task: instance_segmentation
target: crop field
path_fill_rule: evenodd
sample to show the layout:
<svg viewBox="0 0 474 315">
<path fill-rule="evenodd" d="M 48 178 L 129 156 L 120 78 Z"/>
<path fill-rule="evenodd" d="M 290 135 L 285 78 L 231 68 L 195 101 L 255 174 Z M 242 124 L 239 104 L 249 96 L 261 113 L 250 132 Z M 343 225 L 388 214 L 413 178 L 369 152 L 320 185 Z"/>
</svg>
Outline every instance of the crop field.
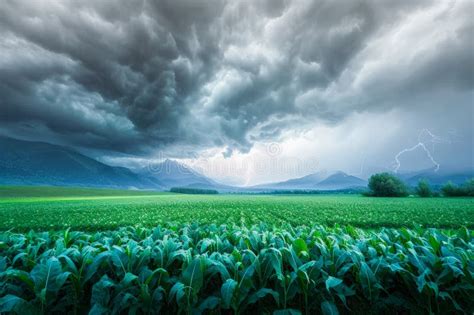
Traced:
<svg viewBox="0 0 474 315">
<path fill-rule="evenodd" d="M 231 225 L 214 226 L 184 225 L 163 226 L 152 229 L 138 228 L 122 228 L 117 231 L 88 234 L 81 232 L 50 232 L 20 234 L 5 232 L 0 235 L 0 312 L 14 312 L 20 314 L 55 313 L 126 314 L 184 313 L 189 314 L 238 314 L 242 313 L 263 314 L 336 314 L 340 313 L 363 314 L 397 313 L 430 314 L 472 313 L 474 309 L 474 250 L 473 233 L 465 229 L 444 232 L 434 229 L 383 229 L 376 232 L 353 228 L 299 227 L 269 227 L 262 225 L 246 227 Z"/>
<path fill-rule="evenodd" d="M 76 314 L 158 314 L 320 314 L 397 314 L 401 313 L 424 314 L 472 313 L 474 309 L 474 198 L 378 198 L 344 195 L 199 195 L 103 190 L 39 188 L 34 189 L 10 187 L 0 191 L 0 313 L 31 314 L 67 313 Z"/>
<path fill-rule="evenodd" d="M 278 225 L 289 223 L 293 226 L 319 224 L 332 225 L 337 224 L 368 228 L 387 227 L 411 227 L 419 225 L 427 227 L 454 228 L 463 227 L 474 228 L 474 198 L 372 198 L 360 196 L 336 195 L 317 196 L 290 195 L 286 196 L 266 195 L 196 195 L 170 194 L 142 195 L 142 191 L 134 195 L 130 192 L 126 195 L 107 195 L 106 191 L 92 195 L 79 195 L 74 190 L 68 194 L 39 197 L 36 190 L 32 197 L 15 197 L 14 191 L 4 195 L 0 200 L 0 230 L 14 229 L 19 231 L 61 229 L 69 228 L 81 230 L 100 230 L 113 229 L 123 226 L 134 226 L 153 227 L 168 222 L 183 223 L 201 223 L 253 225 L 261 222 Z"/>
</svg>

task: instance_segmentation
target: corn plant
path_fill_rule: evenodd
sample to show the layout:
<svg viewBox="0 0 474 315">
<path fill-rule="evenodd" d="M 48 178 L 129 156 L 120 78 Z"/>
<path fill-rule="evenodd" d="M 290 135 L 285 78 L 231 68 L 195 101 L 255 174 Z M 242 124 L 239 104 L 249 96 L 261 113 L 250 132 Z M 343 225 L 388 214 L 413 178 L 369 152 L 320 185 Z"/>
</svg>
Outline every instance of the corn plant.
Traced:
<svg viewBox="0 0 474 315">
<path fill-rule="evenodd" d="M 268 226 L 261 224 L 249 227 L 233 225 L 193 224 L 177 224 L 169 223 L 152 229 L 127 227 L 114 231 L 91 233 L 72 231 L 15 233 L 10 231 L 0 233 L 0 313 L 29 314 L 67 313 L 78 314 L 122 314 L 126 313 L 149 314 L 244 314 L 248 313 L 275 314 L 403 313 L 424 314 L 472 313 L 474 309 L 474 233 L 464 228 L 455 230 L 421 229 L 383 229 L 369 231 L 351 227 L 299 226 Z"/>
</svg>

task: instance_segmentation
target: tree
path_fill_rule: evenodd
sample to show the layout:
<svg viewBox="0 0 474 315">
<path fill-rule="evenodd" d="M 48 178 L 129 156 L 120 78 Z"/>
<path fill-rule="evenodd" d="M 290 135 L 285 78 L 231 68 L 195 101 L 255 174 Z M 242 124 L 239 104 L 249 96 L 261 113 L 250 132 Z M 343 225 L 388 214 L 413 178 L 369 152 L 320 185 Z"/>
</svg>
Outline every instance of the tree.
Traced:
<svg viewBox="0 0 474 315">
<path fill-rule="evenodd" d="M 420 180 L 417 187 L 416 188 L 416 193 L 421 197 L 431 197 L 433 194 L 430 186 L 428 181 L 423 179 L 424 180 Z"/>
<path fill-rule="evenodd" d="M 441 189 L 444 196 L 451 197 L 462 196 L 463 194 L 463 190 L 454 184 L 450 181 L 448 181 Z"/>
<path fill-rule="evenodd" d="M 470 178 L 472 179 L 466 181 L 461 187 L 459 187 L 455 185 L 450 181 L 445 185 L 442 188 L 443 195 L 449 197 L 470 196 L 474 196 L 474 178 Z"/>
<path fill-rule="evenodd" d="M 463 187 L 466 196 L 474 196 L 474 178 L 469 179 L 471 180 L 467 180 Z"/>
<path fill-rule="evenodd" d="M 375 174 L 370 177 L 368 186 L 370 190 L 370 195 L 380 197 L 402 197 L 408 195 L 408 191 L 404 183 L 400 179 L 393 175 L 388 173 L 378 173 L 380 174 Z"/>
</svg>

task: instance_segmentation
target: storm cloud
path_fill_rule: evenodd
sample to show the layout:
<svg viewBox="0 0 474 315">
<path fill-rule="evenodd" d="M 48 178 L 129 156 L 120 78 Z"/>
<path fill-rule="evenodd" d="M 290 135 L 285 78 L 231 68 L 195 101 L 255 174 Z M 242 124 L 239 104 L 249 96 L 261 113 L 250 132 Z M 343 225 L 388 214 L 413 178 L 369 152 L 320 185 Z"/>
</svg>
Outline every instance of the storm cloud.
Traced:
<svg viewBox="0 0 474 315">
<path fill-rule="evenodd" d="M 0 130 L 8 135 L 39 140 L 49 140 L 83 148 L 147 156 L 158 150 L 173 150 L 178 156 L 190 151 L 223 146 L 225 156 L 231 156 L 233 152 L 248 152 L 257 141 L 276 141 L 288 130 L 303 131 L 318 124 L 338 126 L 353 114 L 405 110 L 420 114 L 427 110 L 444 108 L 472 115 L 474 79 L 473 59 L 474 49 L 474 2 L 470 1 L 263 1 L 173 0 L 153 1 L 139 0 L 121 1 L 6 1 L 0 3 Z M 176 147 L 192 148 L 179 153 Z M 473 126 L 459 126 L 471 132 Z"/>
</svg>

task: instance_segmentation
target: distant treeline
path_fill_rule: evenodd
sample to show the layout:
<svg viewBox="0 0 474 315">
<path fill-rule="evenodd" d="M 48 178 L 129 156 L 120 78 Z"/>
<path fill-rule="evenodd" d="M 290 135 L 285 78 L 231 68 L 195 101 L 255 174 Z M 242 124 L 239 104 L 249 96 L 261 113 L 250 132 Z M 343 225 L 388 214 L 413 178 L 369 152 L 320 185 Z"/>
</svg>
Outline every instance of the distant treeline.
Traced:
<svg viewBox="0 0 474 315">
<path fill-rule="evenodd" d="M 207 189 L 191 188 L 178 187 L 174 187 L 170 189 L 170 192 L 174 193 L 189 194 L 218 194 L 218 191 L 216 190 Z"/>
<path fill-rule="evenodd" d="M 257 191 L 231 191 L 226 193 L 233 194 L 241 194 L 250 195 L 254 194 L 265 195 L 310 195 L 333 194 L 362 194 L 366 196 L 377 197 L 405 197 L 411 195 L 416 195 L 422 197 L 438 197 L 442 196 L 449 197 L 460 197 L 465 196 L 470 197 L 474 197 L 474 178 L 469 179 L 463 184 L 458 186 L 450 182 L 440 187 L 432 187 L 428 181 L 421 179 L 416 187 L 409 187 L 400 179 L 394 175 L 389 173 L 379 173 L 371 176 L 368 185 L 368 189 L 360 188 L 354 188 L 334 190 L 279 190 Z M 169 192 L 185 194 L 218 194 L 218 190 L 196 188 L 176 187 L 172 187 Z"/>
<path fill-rule="evenodd" d="M 437 197 L 442 195 L 446 197 L 459 197 L 463 196 L 472 197 L 474 196 L 474 178 L 469 179 L 462 185 L 458 186 L 450 182 L 441 187 L 441 193 L 433 190 L 428 181 L 424 179 L 420 180 L 417 186 L 412 190 L 407 187 L 401 180 L 392 174 L 388 173 L 378 173 L 380 174 L 375 174 L 370 177 L 368 186 L 369 191 L 362 193 L 367 196 L 380 197 L 402 197 L 414 194 L 423 197 Z"/>
<path fill-rule="evenodd" d="M 443 195 L 448 196 L 454 197 L 459 196 L 469 196 L 474 197 L 474 178 L 469 180 L 463 185 L 459 186 L 457 186 L 451 182 L 449 182 L 445 185 L 443 186 L 441 190 L 443 194 Z"/>
<path fill-rule="evenodd" d="M 338 190 L 282 190 L 264 191 L 252 193 L 254 194 L 258 194 L 279 195 L 286 195 L 291 194 L 306 195 L 327 194 L 359 194 L 364 190 L 362 189 L 342 189 Z M 247 192 L 244 194 L 252 194 Z"/>
</svg>

